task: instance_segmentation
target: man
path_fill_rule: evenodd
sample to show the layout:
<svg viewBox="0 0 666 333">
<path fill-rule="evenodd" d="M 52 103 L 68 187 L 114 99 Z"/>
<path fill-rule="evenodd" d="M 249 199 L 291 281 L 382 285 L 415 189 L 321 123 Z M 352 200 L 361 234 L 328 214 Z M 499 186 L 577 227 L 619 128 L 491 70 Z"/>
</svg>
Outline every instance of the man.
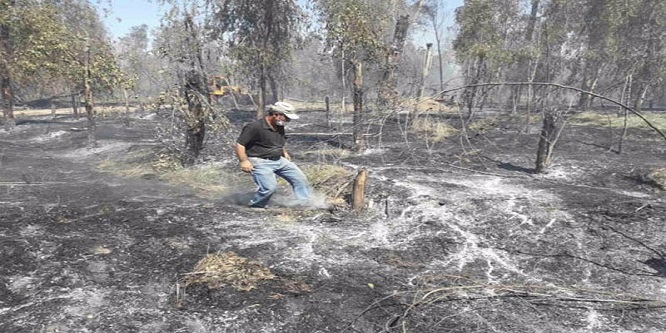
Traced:
<svg viewBox="0 0 666 333">
<path fill-rule="evenodd" d="M 279 102 L 268 106 L 268 114 L 264 117 L 246 125 L 237 140 L 235 150 L 240 163 L 240 167 L 243 172 L 250 173 L 258 188 L 254 196 L 249 203 L 249 207 L 264 208 L 277 188 L 277 180 L 276 175 L 284 179 L 290 184 L 297 199 L 296 205 L 307 205 L 311 198 L 311 188 L 304 173 L 292 162 L 285 146 L 286 140 L 284 127 L 288 122 L 300 118 L 297 114 L 293 113 L 294 107 L 286 102 Z"/>
</svg>

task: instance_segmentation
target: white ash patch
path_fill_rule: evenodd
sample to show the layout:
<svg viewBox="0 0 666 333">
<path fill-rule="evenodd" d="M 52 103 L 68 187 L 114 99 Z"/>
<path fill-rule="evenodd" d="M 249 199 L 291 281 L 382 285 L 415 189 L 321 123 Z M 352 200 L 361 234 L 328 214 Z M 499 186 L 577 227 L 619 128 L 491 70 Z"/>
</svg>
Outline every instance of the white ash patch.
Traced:
<svg viewBox="0 0 666 333">
<path fill-rule="evenodd" d="M 386 149 L 374 148 L 370 148 L 363 151 L 362 155 L 366 156 L 373 155 L 380 155 L 385 153 L 386 151 Z"/>
<path fill-rule="evenodd" d="M 395 183 L 407 190 L 408 197 L 414 204 L 406 207 L 400 217 L 401 223 L 392 230 L 392 244 L 402 244 L 408 246 L 416 246 L 425 233 L 432 233 L 433 225 L 447 235 L 455 239 L 457 244 L 456 250 L 443 260 L 433 260 L 428 266 L 435 270 L 449 269 L 453 268 L 458 272 L 463 271 L 467 265 L 476 265 L 480 262 L 486 262 L 485 278 L 491 282 L 498 282 L 509 272 L 530 281 L 539 281 L 539 278 L 528 273 L 505 251 L 496 249 L 498 240 L 493 239 L 493 234 L 485 235 L 489 227 L 507 227 L 511 230 L 511 237 L 541 237 L 546 231 L 557 227 L 556 221 L 571 219 L 566 213 L 557 208 L 560 201 L 559 197 L 540 189 L 532 189 L 517 185 L 504 178 L 483 175 L 469 176 L 464 178 L 452 177 L 440 178 L 412 175 Z M 429 222 L 430 228 L 422 228 L 423 222 Z"/>
<path fill-rule="evenodd" d="M 626 196 L 638 198 L 651 198 L 654 196 L 650 195 L 652 194 L 633 191 L 618 190 L 617 193 L 619 193 Z"/>
<path fill-rule="evenodd" d="M 68 316 L 77 317 L 82 317 L 90 319 L 98 315 L 108 303 L 107 295 L 110 293 L 102 289 L 94 290 L 90 290 L 82 288 L 77 288 L 69 292 L 56 297 L 58 299 L 67 299 L 68 304 L 62 308 L 62 313 Z"/>
<path fill-rule="evenodd" d="M 573 180 L 588 173 L 588 171 L 584 170 L 578 166 L 572 165 L 553 164 L 548 168 L 546 172 L 541 174 L 535 175 L 536 178 L 550 180 Z"/>
<path fill-rule="evenodd" d="M 59 131 L 51 132 L 30 139 L 28 142 L 35 143 L 41 143 L 46 142 L 63 137 L 65 135 L 69 133 L 66 131 L 61 131 L 63 130 Z"/>
<path fill-rule="evenodd" d="M 38 237 L 43 235 L 44 233 L 44 229 L 42 226 L 38 225 L 28 225 L 20 230 L 20 232 L 21 236 L 26 237 Z"/>
<path fill-rule="evenodd" d="M 589 309 L 586 317 L 586 322 L 588 323 L 587 328 L 590 332 L 594 332 L 594 331 L 604 327 L 606 326 L 606 318 L 600 313 L 594 309 L 590 308 L 592 309 Z"/>
<path fill-rule="evenodd" d="M 105 153 L 121 152 L 126 151 L 133 146 L 133 143 L 130 143 L 118 141 L 116 142 L 111 142 L 91 148 L 86 147 L 74 150 L 60 156 L 67 158 L 75 158 L 88 157 L 100 154 Z"/>
<path fill-rule="evenodd" d="M 17 294 L 25 293 L 37 287 L 36 284 L 36 278 L 29 276 L 14 276 L 9 278 L 10 283 L 7 285 L 8 289 Z"/>
</svg>

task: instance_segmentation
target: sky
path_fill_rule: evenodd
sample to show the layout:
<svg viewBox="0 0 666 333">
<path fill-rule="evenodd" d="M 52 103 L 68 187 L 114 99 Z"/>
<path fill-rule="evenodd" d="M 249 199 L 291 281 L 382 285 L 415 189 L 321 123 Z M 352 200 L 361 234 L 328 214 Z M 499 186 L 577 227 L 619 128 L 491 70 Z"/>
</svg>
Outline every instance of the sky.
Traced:
<svg viewBox="0 0 666 333">
<path fill-rule="evenodd" d="M 111 35 L 115 40 L 129 33 L 132 27 L 144 24 L 148 25 L 149 30 L 159 27 L 159 23 L 166 7 L 157 4 L 156 1 L 138 0 L 109 0 L 98 3 L 98 11 Z M 445 18 L 447 27 L 453 25 L 454 13 L 454 9 L 462 5 L 464 0 L 438 0 L 446 13 Z M 426 42 L 434 42 L 434 38 L 432 32 L 426 31 L 417 32 L 414 35 L 415 38 Z"/>
<path fill-rule="evenodd" d="M 165 11 L 164 6 L 159 5 L 154 1 L 150 2 L 145 0 L 111 0 L 102 2 L 98 6 L 98 11 L 111 36 L 115 39 L 122 37 L 128 34 L 132 27 L 144 24 L 148 25 L 149 30 L 159 27 L 160 19 Z"/>
</svg>

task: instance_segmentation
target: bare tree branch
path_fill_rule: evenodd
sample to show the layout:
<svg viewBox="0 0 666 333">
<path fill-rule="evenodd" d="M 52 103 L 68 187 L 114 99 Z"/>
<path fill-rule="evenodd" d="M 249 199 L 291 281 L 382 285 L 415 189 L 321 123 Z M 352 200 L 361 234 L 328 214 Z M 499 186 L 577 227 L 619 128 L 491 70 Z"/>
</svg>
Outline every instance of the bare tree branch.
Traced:
<svg viewBox="0 0 666 333">
<path fill-rule="evenodd" d="M 531 86 L 535 85 L 540 86 L 547 86 L 576 91 L 582 93 L 610 102 L 621 107 L 637 116 L 646 123 L 646 124 L 660 135 L 666 140 L 666 135 L 649 121 L 638 111 L 622 103 L 610 98 L 588 91 L 578 88 L 555 83 L 543 82 L 498 82 L 496 83 L 484 83 L 467 85 L 441 91 L 438 95 L 442 95 L 446 93 L 471 88 L 493 86 L 520 86 L 524 85 Z"/>
</svg>

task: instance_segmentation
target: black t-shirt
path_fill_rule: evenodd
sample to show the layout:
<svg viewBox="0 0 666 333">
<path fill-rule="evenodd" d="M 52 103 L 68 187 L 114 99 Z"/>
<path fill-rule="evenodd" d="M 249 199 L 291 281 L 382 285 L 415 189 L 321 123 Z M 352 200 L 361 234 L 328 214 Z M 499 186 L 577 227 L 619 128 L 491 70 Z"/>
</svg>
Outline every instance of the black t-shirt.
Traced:
<svg viewBox="0 0 666 333">
<path fill-rule="evenodd" d="M 261 118 L 246 125 L 245 126 L 237 140 L 237 143 L 245 146 L 246 150 L 247 156 L 252 157 L 256 157 L 268 159 L 276 159 L 282 156 L 286 140 L 285 132 L 283 127 L 277 127 L 276 131 L 269 125 L 265 118 Z"/>
</svg>

